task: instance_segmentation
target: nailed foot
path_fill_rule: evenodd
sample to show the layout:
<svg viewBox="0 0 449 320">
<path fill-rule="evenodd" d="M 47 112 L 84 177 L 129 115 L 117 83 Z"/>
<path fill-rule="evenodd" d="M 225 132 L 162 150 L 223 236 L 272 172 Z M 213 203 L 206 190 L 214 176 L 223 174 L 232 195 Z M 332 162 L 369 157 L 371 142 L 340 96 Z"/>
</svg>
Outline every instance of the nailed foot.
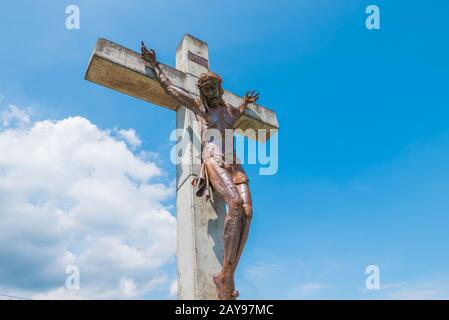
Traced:
<svg viewBox="0 0 449 320">
<path fill-rule="evenodd" d="M 218 296 L 220 300 L 234 300 L 239 296 L 239 292 L 238 291 L 234 289 L 234 287 L 232 283 L 228 283 L 228 285 L 225 284 L 226 280 L 224 276 L 220 273 L 218 274 L 213 276 L 214 283 L 215 283 L 218 290 Z"/>
</svg>

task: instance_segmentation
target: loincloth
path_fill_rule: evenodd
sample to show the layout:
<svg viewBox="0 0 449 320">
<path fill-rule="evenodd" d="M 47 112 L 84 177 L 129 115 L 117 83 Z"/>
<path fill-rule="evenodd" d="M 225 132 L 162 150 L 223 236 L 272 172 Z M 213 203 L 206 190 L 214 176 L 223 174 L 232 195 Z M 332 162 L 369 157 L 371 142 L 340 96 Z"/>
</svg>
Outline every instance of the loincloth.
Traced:
<svg viewBox="0 0 449 320">
<path fill-rule="evenodd" d="M 197 188 L 196 194 L 198 197 L 205 196 L 208 201 L 212 196 L 212 186 L 210 183 L 209 175 L 207 169 L 207 164 L 223 168 L 230 173 L 233 181 L 236 185 L 249 182 L 247 176 L 244 170 L 234 152 L 229 154 L 223 154 L 219 148 L 212 144 L 208 144 L 203 149 L 201 166 L 198 174 L 192 181 L 192 185 Z"/>
</svg>

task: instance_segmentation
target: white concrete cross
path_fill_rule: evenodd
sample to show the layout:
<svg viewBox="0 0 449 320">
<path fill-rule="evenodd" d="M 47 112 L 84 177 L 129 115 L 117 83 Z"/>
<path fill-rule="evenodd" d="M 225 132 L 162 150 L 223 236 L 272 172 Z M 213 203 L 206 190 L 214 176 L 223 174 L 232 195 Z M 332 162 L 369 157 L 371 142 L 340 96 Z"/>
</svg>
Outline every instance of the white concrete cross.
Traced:
<svg viewBox="0 0 449 320">
<path fill-rule="evenodd" d="M 212 276 L 220 271 L 223 258 L 223 228 L 226 211 L 224 202 L 214 193 L 214 203 L 204 201 L 204 197 L 198 198 L 190 182 L 198 172 L 198 165 L 194 165 L 193 157 L 200 154 L 199 146 L 191 141 L 184 156 L 191 160 L 177 165 L 177 253 L 178 279 L 178 299 L 217 299 L 218 295 Z M 85 79 L 163 107 L 176 111 L 177 127 L 193 134 L 190 139 L 194 137 L 199 141 L 197 129 L 193 124 L 195 117 L 191 111 L 180 105 L 164 91 L 156 79 L 154 72 L 141 58 L 140 54 L 104 39 L 99 39 L 90 60 Z M 196 83 L 199 76 L 209 70 L 208 46 L 205 42 L 185 34 L 176 52 L 176 69 L 161 64 L 162 69 L 173 84 L 195 95 L 199 95 Z M 235 129 L 267 129 L 267 133 L 279 126 L 274 112 L 252 103 L 235 125 Z M 225 90 L 224 99 L 236 107 L 240 106 L 242 98 Z"/>
</svg>

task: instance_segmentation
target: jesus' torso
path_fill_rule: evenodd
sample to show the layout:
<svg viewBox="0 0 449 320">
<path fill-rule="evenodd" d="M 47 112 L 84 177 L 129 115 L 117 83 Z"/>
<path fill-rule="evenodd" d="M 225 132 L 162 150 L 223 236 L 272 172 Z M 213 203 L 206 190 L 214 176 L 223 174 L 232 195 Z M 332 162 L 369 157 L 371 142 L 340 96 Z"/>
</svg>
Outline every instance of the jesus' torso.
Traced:
<svg viewBox="0 0 449 320">
<path fill-rule="evenodd" d="M 197 114 L 197 118 L 200 123 L 201 129 L 201 136 L 203 147 L 208 148 L 212 147 L 223 154 L 230 153 L 234 153 L 234 148 L 230 140 L 233 139 L 233 127 L 236 117 L 236 109 L 232 106 L 224 102 L 213 107 L 209 107 L 204 113 Z"/>
</svg>

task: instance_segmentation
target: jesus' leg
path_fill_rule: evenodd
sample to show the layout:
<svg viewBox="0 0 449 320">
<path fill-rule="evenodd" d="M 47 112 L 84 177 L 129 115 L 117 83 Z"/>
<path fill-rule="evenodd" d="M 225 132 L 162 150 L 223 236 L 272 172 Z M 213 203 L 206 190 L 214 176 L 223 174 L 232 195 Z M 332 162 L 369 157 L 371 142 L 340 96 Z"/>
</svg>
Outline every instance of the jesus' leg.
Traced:
<svg viewBox="0 0 449 320">
<path fill-rule="evenodd" d="M 222 269 L 220 273 L 213 278 L 219 291 L 219 299 L 233 299 L 236 295 L 234 283 L 234 274 L 238 258 L 239 245 L 241 241 L 242 229 L 242 221 L 244 213 L 243 201 L 235 184 L 230 173 L 224 167 L 219 165 L 214 159 L 210 159 L 206 164 L 211 184 L 216 192 L 222 196 L 228 207 L 228 211 L 225 219 L 224 232 L 224 257 Z"/>
<path fill-rule="evenodd" d="M 253 213 L 251 196 L 249 186 L 247 181 L 243 183 L 237 184 L 238 191 L 243 201 L 244 213 L 242 224 L 242 233 L 238 251 L 236 265 L 239 261 L 248 238 Z"/>
</svg>

